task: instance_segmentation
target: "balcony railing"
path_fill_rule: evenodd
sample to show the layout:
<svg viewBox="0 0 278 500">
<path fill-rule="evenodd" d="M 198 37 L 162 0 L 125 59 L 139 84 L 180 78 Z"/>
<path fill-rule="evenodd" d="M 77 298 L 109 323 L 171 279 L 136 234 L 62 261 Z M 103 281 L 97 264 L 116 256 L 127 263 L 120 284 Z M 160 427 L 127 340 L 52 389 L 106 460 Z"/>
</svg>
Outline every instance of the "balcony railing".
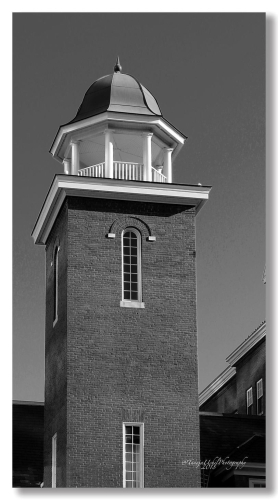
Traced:
<svg viewBox="0 0 278 500">
<path fill-rule="evenodd" d="M 165 176 L 160 172 L 153 167 L 151 167 L 152 178 L 152 182 L 160 182 L 165 183 L 167 179 L 166 180 L 166 176 Z"/>
<path fill-rule="evenodd" d="M 113 164 L 113 176 L 115 179 L 136 180 L 143 180 L 143 166 L 142 164 L 129 162 L 128 163 L 124 162 L 118 162 L 114 161 Z"/>
<path fill-rule="evenodd" d="M 95 177 L 102 178 L 100 177 L 105 177 L 105 164 L 104 162 L 91 166 L 87 167 L 78 171 L 78 175 L 80 176 Z"/>
<path fill-rule="evenodd" d="M 143 164 L 128 162 L 122 162 L 114 161 L 113 164 L 113 179 L 136 180 L 143 181 Z M 105 162 L 91 166 L 87 167 L 78 171 L 78 175 L 81 176 L 94 177 L 101 178 L 105 177 Z M 151 167 L 152 182 L 166 182 L 167 180 L 165 176 L 155 168 Z"/>
</svg>

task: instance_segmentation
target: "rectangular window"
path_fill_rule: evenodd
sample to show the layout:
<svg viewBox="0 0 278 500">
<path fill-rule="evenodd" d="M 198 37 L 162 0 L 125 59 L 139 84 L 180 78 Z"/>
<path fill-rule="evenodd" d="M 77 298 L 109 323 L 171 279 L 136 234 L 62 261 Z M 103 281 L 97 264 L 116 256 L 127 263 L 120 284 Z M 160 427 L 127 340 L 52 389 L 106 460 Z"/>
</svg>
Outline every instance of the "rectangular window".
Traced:
<svg viewBox="0 0 278 500">
<path fill-rule="evenodd" d="M 59 248 L 57 245 L 54 252 L 54 262 L 53 260 L 54 268 L 54 278 L 53 299 L 53 305 L 54 309 L 53 314 L 53 326 L 55 325 L 58 320 L 58 275 L 59 269 L 58 271 L 58 266 L 59 260 L 58 262 L 59 254 L 58 256 Z"/>
<path fill-rule="evenodd" d="M 123 300 L 137 301 L 141 300 L 140 293 L 140 236 L 138 231 L 134 229 L 129 229 L 131 230 L 126 230 L 123 234 L 123 238 L 122 242 L 123 246 Z"/>
<path fill-rule="evenodd" d="M 56 478 L 57 460 L 57 434 L 56 432 L 52 438 L 52 488 L 56 488 Z"/>
<path fill-rule="evenodd" d="M 251 415 L 253 412 L 252 413 L 253 407 L 253 398 L 252 387 L 248 389 L 246 395 L 247 393 L 247 415 Z"/>
<path fill-rule="evenodd" d="M 125 423 L 123 426 L 123 488 L 143 488 L 143 451 L 144 445 L 143 441 L 144 437 L 144 428 L 142 423 Z"/>
<path fill-rule="evenodd" d="M 257 415 L 262 415 L 263 413 L 263 380 L 261 379 L 257 382 L 256 387 L 257 385 Z"/>
</svg>

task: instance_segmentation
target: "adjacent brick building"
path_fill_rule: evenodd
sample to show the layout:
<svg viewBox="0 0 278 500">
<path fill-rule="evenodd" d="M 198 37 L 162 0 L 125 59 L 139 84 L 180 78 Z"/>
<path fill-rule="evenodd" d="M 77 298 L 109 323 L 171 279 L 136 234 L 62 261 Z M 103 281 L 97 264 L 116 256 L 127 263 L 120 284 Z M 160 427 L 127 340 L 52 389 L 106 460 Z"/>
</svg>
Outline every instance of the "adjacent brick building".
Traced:
<svg viewBox="0 0 278 500">
<path fill-rule="evenodd" d="M 217 412 L 224 413 L 235 413 L 253 415 L 265 415 L 266 379 L 265 380 L 266 344 L 266 322 L 263 322 L 246 340 L 227 357 L 228 367 L 210 384 L 201 392 L 199 399 L 201 411 Z"/>
<path fill-rule="evenodd" d="M 164 119 L 153 96 L 133 78 L 122 73 L 118 62 L 112 75 L 99 80 L 90 87 L 74 120 L 59 129 L 51 150 L 54 158 L 64 163 L 64 174 L 55 177 L 33 232 L 35 242 L 46 246 L 46 365 L 44 453 L 44 487 L 200 487 L 200 469 L 182 464 L 185 459 L 200 460 L 196 308 L 195 223 L 196 215 L 208 197 L 209 187 L 172 184 L 172 161 L 178 153 L 186 138 Z"/>
<path fill-rule="evenodd" d="M 256 330 L 227 357 L 229 365 L 217 378 L 202 391 L 199 397 L 200 409 L 200 431 L 202 472 L 202 487 L 221 487 L 230 488 L 245 487 L 264 488 L 266 484 L 265 451 L 266 446 L 265 437 L 266 392 L 265 367 L 266 322 L 263 322 Z M 236 462 L 244 461 L 244 466 L 231 466 L 220 463 L 216 466 L 217 459 Z M 207 466 L 209 461 L 214 463 L 212 467 Z"/>
</svg>

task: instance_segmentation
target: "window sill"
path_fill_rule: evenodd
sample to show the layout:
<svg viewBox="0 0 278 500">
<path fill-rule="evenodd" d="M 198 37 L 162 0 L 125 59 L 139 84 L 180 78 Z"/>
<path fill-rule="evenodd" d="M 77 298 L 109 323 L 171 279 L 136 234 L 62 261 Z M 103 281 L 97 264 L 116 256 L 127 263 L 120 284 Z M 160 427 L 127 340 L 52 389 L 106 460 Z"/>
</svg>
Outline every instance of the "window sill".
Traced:
<svg viewBox="0 0 278 500">
<path fill-rule="evenodd" d="M 133 308 L 145 308 L 145 304 L 144 302 L 134 301 L 128 301 L 124 300 L 120 302 L 120 307 Z"/>
</svg>

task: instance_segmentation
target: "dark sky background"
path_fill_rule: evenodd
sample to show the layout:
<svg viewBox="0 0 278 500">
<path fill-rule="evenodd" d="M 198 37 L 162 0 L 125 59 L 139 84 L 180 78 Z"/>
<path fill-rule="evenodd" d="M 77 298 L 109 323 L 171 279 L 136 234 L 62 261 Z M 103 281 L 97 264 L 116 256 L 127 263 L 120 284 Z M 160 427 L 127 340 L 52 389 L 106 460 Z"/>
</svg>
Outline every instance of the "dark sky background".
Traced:
<svg viewBox="0 0 278 500">
<path fill-rule="evenodd" d="M 262 281 L 265 257 L 265 14 L 188 14 L 184 13 L 124 14 L 56 14 L 15 14 L 13 19 L 14 95 L 13 125 L 14 129 L 13 211 L 14 317 L 13 323 L 14 333 L 13 347 L 14 399 L 40 401 L 44 400 L 44 385 L 45 249 L 34 245 L 31 233 L 54 175 L 62 172 L 62 165 L 53 160 L 49 150 L 59 126 L 74 117 L 87 89 L 97 78 L 113 72 L 116 56 L 120 56 L 123 71 L 135 77 L 155 96 L 166 119 L 189 137 L 174 165 L 173 180 L 178 183 L 212 185 L 210 199 L 197 217 L 197 300 L 199 367 L 199 385 L 200 391 L 227 366 L 225 359 L 265 318 L 265 286 Z"/>
</svg>

